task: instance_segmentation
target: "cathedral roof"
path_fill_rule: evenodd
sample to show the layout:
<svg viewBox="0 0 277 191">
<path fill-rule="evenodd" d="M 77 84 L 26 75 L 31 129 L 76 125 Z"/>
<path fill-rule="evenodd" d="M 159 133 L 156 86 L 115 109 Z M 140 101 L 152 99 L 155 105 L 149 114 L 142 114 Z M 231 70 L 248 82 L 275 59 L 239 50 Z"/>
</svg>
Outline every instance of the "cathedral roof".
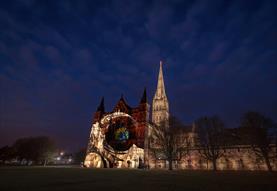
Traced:
<svg viewBox="0 0 277 191">
<path fill-rule="evenodd" d="M 113 110 L 113 112 L 119 111 L 123 112 L 128 113 L 130 112 L 132 108 L 127 104 L 122 94 L 121 97 L 117 103 Z"/>
</svg>

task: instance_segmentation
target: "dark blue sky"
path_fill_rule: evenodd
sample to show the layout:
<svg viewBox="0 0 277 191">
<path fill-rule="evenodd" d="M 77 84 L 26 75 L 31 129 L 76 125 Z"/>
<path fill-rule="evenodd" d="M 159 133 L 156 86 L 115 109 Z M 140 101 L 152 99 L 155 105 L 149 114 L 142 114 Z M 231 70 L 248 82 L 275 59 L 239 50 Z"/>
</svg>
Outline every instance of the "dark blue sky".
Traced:
<svg viewBox="0 0 277 191">
<path fill-rule="evenodd" d="M 61 146 L 67 149 L 75 149 L 86 146 L 90 130 L 92 115 L 98 104 L 102 95 L 106 98 L 106 107 L 109 111 L 123 93 L 130 106 L 137 106 L 145 85 L 147 88 L 150 103 L 156 86 L 159 61 L 163 59 L 165 80 L 171 112 L 188 124 L 200 116 L 217 114 L 223 119 L 228 127 L 236 127 L 243 112 L 250 110 L 258 111 L 277 121 L 277 1 L 249 0 L 225 1 L 185 1 L 179 0 L 161 1 L 118 0 L 114 1 L 47 1 L 20 0 L 16 1 L 0 1 L 0 85 L 1 107 L 0 146 L 11 143 L 18 137 L 33 135 L 48 135 L 54 137 Z"/>
</svg>

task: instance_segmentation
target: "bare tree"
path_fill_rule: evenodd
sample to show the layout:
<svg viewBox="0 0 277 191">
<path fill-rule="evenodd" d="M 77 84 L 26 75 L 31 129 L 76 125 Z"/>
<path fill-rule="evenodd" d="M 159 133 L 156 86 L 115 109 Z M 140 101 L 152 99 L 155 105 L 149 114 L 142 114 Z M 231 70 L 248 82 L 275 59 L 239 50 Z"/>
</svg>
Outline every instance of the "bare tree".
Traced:
<svg viewBox="0 0 277 191">
<path fill-rule="evenodd" d="M 50 138 L 45 136 L 42 136 L 38 137 L 29 137 L 18 139 L 16 141 L 13 146 L 15 150 L 16 157 L 20 160 L 24 160 L 28 161 L 27 165 L 30 161 L 34 162 L 37 162 L 38 164 L 42 163 L 43 165 L 47 165 L 48 161 L 53 158 L 53 156 L 56 150 L 56 146 L 54 141 Z"/>
<path fill-rule="evenodd" d="M 245 113 L 241 120 L 241 137 L 247 141 L 251 146 L 252 150 L 254 151 L 259 161 L 261 159 L 265 161 L 268 171 L 272 171 L 272 167 L 270 161 L 274 156 L 273 152 L 274 138 L 274 132 L 276 129 L 271 119 L 267 118 L 261 114 L 257 112 L 249 112 Z"/>
<path fill-rule="evenodd" d="M 224 124 L 218 117 L 214 116 L 209 118 L 205 117 L 201 118 L 196 121 L 197 143 L 196 143 L 199 148 L 198 152 L 201 156 L 203 158 L 208 161 L 211 161 L 213 165 L 213 170 L 217 170 L 217 160 L 221 157 L 222 157 L 224 152 L 223 151 L 222 147 L 224 146 Z"/>
<path fill-rule="evenodd" d="M 42 161 L 43 165 L 46 166 L 50 160 L 51 161 L 53 159 L 55 154 L 57 150 L 55 142 L 49 137 L 43 136 L 42 137 L 38 137 L 34 138 L 33 143 L 37 145 L 37 150 L 36 148 L 37 156 L 37 161 Z"/>
<path fill-rule="evenodd" d="M 185 134 L 185 130 L 184 127 L 180 121 L 173 117 L 169 117 L 169 121 L 163 121 L 158 125 L 154 125 L 152 129 L 151 136 L 151 142 L 150 149 L 154 154 L 156 159 L 161 157 L 162 158 L 168 161 L 169 165 L 168 169 L 171 170 L 173 169 L 173 161 L 178 160 L 180 160 L 184 154 L 188 153 L 187 151 L 189 144 L 188 136 Z"/>
</svg>

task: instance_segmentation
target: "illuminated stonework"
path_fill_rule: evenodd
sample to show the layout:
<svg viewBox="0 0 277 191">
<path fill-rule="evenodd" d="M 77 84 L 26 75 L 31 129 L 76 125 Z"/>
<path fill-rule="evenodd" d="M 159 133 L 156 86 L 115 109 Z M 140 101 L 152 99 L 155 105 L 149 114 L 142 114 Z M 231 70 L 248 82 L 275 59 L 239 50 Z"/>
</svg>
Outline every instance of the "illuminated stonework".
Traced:
<svg viewBox="0 0 277 191">
<path fill-rule="evenodd" d="M 147 102 L 146 93 L 145 89 L 139 105 L 133 108 L 128 105 L 122 96 L 111 112 L 106 112 L 104 106 L 104 98 L 94 115 L 87 151 L 87 155 L 84 162 L 85 167 L 102 168 L 168 168 L 168 163 L 165 159 L 154 157 L 154 153 L 149 151 L 150 143 L 149 139 L 151 131 L 152 125 L 158 125 L 161 121 L 169 119 L 169 106 L 166 94 L 164 83 L 162 67 L 162 63 L 160 63 L 159 75 L 158 80 L 157 89 L 153 98 L 152 113 L 152 121 L 149 120 L 149 106 Z M 224 154 L 217 162 L 218 170 L 266 170 L 265 162 L 258 160 L 250 146 L 244 145 L 234 145 L 230 147 L 223 148 Z M 173 169 L 212 169 L 212 163 L 202 159 L 199 153 L 199 149 L 195 145 L 196 140 L 195 125 L 190 125 L 191 132 L 184 132 L 181 136 L 188 137 L 191 141 L 191 147 L 188 154 L 174 161 Z M 271 161 L 273 169 L 277 170 L 277 162 L 275 158 L 275 161 Z M 276 149 L 276 144 L 273 148 Z"/>
<path fill-rule="evenodd" d="M 146 100 L 146 92 L 145 90 L 138 106 L 132 109 L 125 101 L 122 96 L 111 112 L 105 112 L 104 107 L 104 101 L 103 99 L 95 114 L 93 120 L 89 142 L 87 150 L 87 154 L 84 165 L 88 167 L 101 168 L 138 168 L 145 164 L 145 136 L 149 125 L 148 121 L 149 117 L 149 107 Z"/>
<path fill-rule="evenodd" d="M 166 94 L 164 82 L 163 71 L 162 66 L 162 62 L 160 62 L 160 65 L 158 79 L 157 88 L 153 99 L 152 110 L 152 121 L 154 124 L 158 124 L 162 121 L 168 121 L 169 117 L 169 105 L 168 100 Z"/>
</svg>

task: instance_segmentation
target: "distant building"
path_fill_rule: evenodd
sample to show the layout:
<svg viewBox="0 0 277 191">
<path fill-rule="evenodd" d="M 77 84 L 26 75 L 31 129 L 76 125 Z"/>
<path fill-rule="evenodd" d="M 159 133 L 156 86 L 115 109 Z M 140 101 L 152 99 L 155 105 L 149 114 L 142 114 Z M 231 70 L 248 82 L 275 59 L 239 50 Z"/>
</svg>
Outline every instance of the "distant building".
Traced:
<svg viewBox="0 0 277 191">
<path fill-rule="evenodd" d="M 111 112 L 105 111 L 104 102 L 104 97 L 101 102 L 94 115 L 87 150 L 87 154 L 84 163 L 85 167 L 102 168 L 167 168 L 168 164 L 167 160 L 162 157 L 154 157 L 153 153 L 149 149 L 151 146 L 149 138 L 150 138 L 151 128 L 155 125 L 159 126 L 161 121 L 167 121 L 169 118 L 169 105 L 165 89 L 163 74 L 162 62 L 160 62 L 157 87 L 152 104 L 152 117 L 150 121 L 150 106 L 147 101 L 146 88 L 144 91 L 140 101 L 137 107 L 130 107 L 122 96 Z M 256 158 L 254 153 L 250 146 L 246 145 L 232 145 L 223 149 L 224 155 L 218 161 L 217 165 L 219 170 L 265 170 L 266 166 L 264 162 Z M 198 147 L 194 144 L 196 140 L 195 125 L 187 126 L 190 131 L 185 131 L 179 136 L 188 135 L 192 141 L 192 146 L 189 150 L 189 154 L 186 155 L 177 160 L 174 160 L 174 168 L 181 169 L 212 169 L 212 164 L 200 156 Z M 273 161 L 272 167 L 276 170 L 276 161 Z"/>
<path fill-rule="evenodd" d="M 74 158 L 72 154 L 64 153 L 65 152 L 61 152 L 57 153 L 56 155 L 54 155 L 52 160 L 50 164 L 59 165 L 70 165 L 74 163 Z"/>
</svg>

